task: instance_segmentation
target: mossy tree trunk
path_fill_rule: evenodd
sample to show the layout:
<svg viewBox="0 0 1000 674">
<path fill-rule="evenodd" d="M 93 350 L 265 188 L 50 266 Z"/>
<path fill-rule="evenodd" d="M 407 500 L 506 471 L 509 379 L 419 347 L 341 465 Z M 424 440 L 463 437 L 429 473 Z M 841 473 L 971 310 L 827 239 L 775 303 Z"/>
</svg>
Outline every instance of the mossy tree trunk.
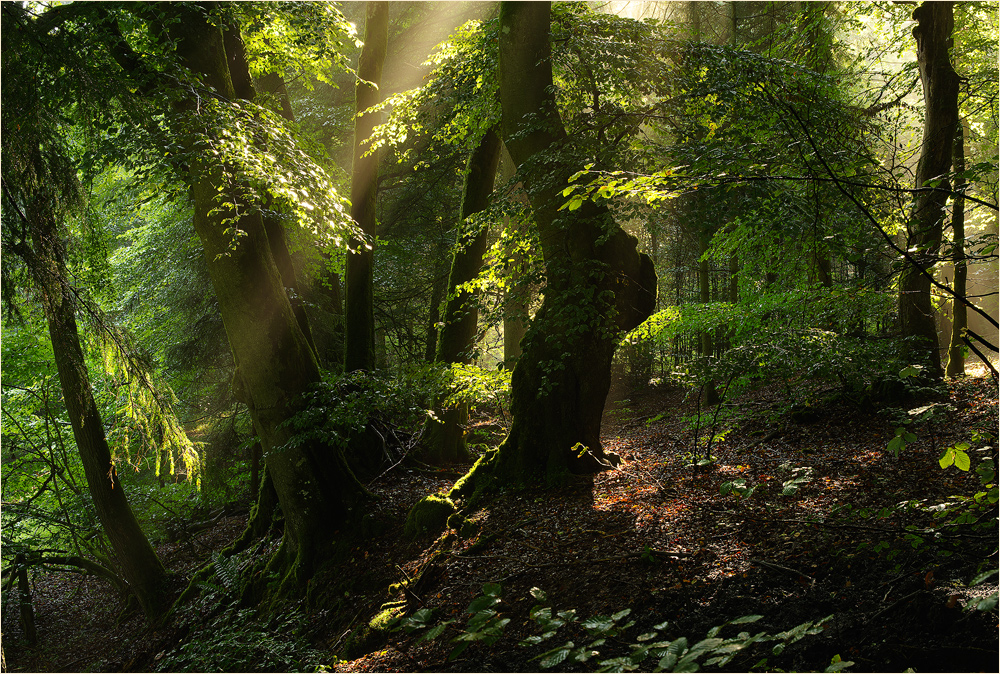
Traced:
<svg viewBox="0 0 1000 674">
<path fill-rule="evenodd" d="M 560 154 L 570 145 L 553 97 L 549 37 L 549 2 L 504 2 L 501 9 L 500 64 L 500 88 L 503 139 L 529 193 L 547 274 L 544 300 L 522 344 L 522 354 L 512 374 L 512 428 L 490 464 L 492 478 L 508 485 L 543 480 L 554 483 L 564 482 L 570 474 L 588 474 L 608 468 L 609 460 L 600 443 L 600 424 L 610 384 L 610 364 L 620 332 L 634 328 L 651 313 L 655 303 L 656 274 L 651 259 L 636 252 L 636 240 L 617 226 L 607 209 L 588 202 L 575 211 L 558 210 L 566 199 L 561 195 L 577 165 Z"/>
<path fill-rule="evenodd" d="M 195 155 L 190 165 L 189 178 L 194 209 L 194 227 L 200 239 L 230 345 L 238 368 L 233 383 L 235 397 L 249 407 L 254 427 L 263 448 L 266 467 L 286 521 L 282 545 L 272 562 L 272 569 L 284 575 L 282 588 L 300 587 L 331 542 L 335 531 L 347 529 L 361 514 L 361 505 L 368 495 L 348 467 L 342 452 L 316 441 L 290 445 L 292 430 L 285 425 L 298 409 L 300 396 L 321 379 L 317 358 L 300 325 L 287 294 L 260 211 L 230 191 L 221 167 L 210 155 Z M 222 29 L 196 9 L 174 4 L 171 10 L 177 20 L 169 29 L 183 63 L 202 78 L 202 83 L 224 99 L 233 100 L 236 96 L 229 70 Z M 180 103 L 188 128 L 178 130 L 181 142 L 193 143 L 199 136 L 215 134 L 221 130 L 203 127 L 196 113 L 196 100 Z M 234 243 L 232 229 L 242 232 Z"/>
<path fill-rule="evenodd" d="M 513 253 L 509 262 L 508 272 L 515 281 L 509 289 L 505 291 L 503 319 L 503 328 L 504 368 L 512 371 L 521 355 L 521 342 L 527 331 L 532 288 L 524 279 L 528 262 L 523 251 L 519 247 Z M 516 168 L 505 146 L 501 145 L 501 159 L 499 167 L 501 177 L 505 184 L 509 183 L 516 173 Z M 528 225 L 524 218 L 513 219 L 510 215 L 504 215 L 504 228 L 512 227 L 521 232 Z M 526 200 L 522 192 L 517 192 L 522 200 Z"/>
<path fill-rule="evenodd" d="M 477 293 L 462 289 L 463 285 L 475 279 L 482 266 L 488 243 L 489 227 L 482 223 L 470 222 L 469 218 L 487 208 L 493 190 L 502 144 L 495 130 L 489 129 L 469 158 L 465 177 L 456 245 L 448 283 L 448 296 L 443 327 L 438 338 L 436 361 L 440 363 L 471 363 L 478 338 L 478 320 Z M 470 458 L 464 437 L 464 427 L 468 420 L 469 410 L 467 403 L 444 408 L 439 400 L 437 408 L 438 420 L 428 420 L 426 446 L 421 458 L 435 465 L 464 461 Z"/>
<path fill-rule="evenodd" d="M 53 214 L 42 208 L 31 214 L 35 259 L 32 266 L 39 287 L 64 399 L 91 496 L 101 524 L 113 548 L 119 569 L 148 619 L 154 623 L 166 612 L 169 599 L 166 571 L 134 516 L 116 469 L 105 434 L 103 422 L 92 392 L 75 316 L 76 305 L 74 291 L 70 288 L 62 248 Z"/>
<path fill-rule="evenodd" d="M 37 22 L 28 20 L 28 9 L 14 4 L 3 7 L 4 52 L 3 73 L 5 90 L 2 111 L 2 182 L 5 256 L 9 252 L 22 259 L 30 273 L 45 315 L 65 406 L 96 514 L 115 554 L 116 571 L 124 578 L 150 623 L 157 622 L 169 607 L 168 573 L 143 532 L 131 508 L 111 454 L 100 412 L 95 401 L 76 320 L 77 296 L 67 269 L 63 220 L 72 209 L 82 206 L 76 167 L 69 160 L 59 139 L 62 131 L 52 100 L 44 100 L 38 86 L 49 78 L 33 51 L 47 48 L 46 31 L 37 31 Z"/>
<path fill-rule="evenodd" d="M 351 215 L 368 241 L 353 240 L 350 245 L 354 252 L 348 253 L 346 269 L 345 354 L 345 371 L 365 370 L 370 371 L 376 369 L 375 350 L 375 331 L 373 297 L 373 249 L 376 233 L 376 207 L 378 152 L 370 152 L 370 147 L 364 144 L 380 121 L 380 113 L 361 114 L 380 101 L 379 89 L 388 39 L 388 3 L 368 1 L 366 5 L 364 44 L 359 60 L 358 75 L 355 92 L 355 124 L 351 194 Z"/>
<path fill-rule="evenodd" d="M 917 56 L 925 104 L 925 112 L 921 151 L 916 174 L 916 188 L 931 187 L 932 181 L 942 180 L 951 168 L 953 146 L 958 120 L 958 100 L 959 78 L 950 62 L 949 51 L 954 23 L 952 2 L 923 2 L 912 14 L 917 23 L 912 31 L 917 43 Z M 915 264 L 907 266 L 900 275 L 899 314 L 903 337 L 915 338 L 920 344 L 909 349 L 910 358 L 927 365 L 929 377 L 939 379 L 943 376 L 935 313 L 932 303 L 930 275 L 938 258 L 948 194 L 944 191 L 928 190 L 917 194 L 914 200 L 908 225 L 907 248 L 912 251 Z"/>
</svg>

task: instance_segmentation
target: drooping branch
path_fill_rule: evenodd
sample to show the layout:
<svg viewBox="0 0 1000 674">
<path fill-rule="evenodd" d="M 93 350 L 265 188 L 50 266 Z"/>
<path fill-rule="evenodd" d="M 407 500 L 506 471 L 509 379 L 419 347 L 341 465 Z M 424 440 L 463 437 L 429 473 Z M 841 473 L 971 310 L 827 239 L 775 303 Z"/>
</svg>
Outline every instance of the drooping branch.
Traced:
<svg viewBox="0 0 1000 674">
<path fill-rule="evenodd" d="M 891 249 L 898 254 L 910 265 L 929 280 L 931 284 L 949 296 L 956 298 L 995 327 L 1000 328 L 1000 323 L 986 312 L 964 297 L 955 294 L 952 288 L 936 280 L 932 272 L 922 268 L 906 249 L 897 245 L 890 235 L 884 231 L 870 210 L 845 187 L 845 182 L 837 176 L 820 150 L 807 126 L 794 108 L 771 96 L 772 100 L 783 107 L 796 121 L 818 160 L 838 190 L 853 203 L 879 234 Z"/>
</svg>

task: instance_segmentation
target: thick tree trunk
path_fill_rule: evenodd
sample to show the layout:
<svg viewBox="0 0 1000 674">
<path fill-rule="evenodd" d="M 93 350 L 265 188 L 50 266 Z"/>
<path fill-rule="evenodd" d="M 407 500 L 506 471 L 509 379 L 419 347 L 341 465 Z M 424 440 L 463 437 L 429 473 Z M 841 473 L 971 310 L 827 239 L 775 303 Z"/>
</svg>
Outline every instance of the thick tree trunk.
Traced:
<svg viewBox="0 0 1000 674">
<path fill-rule="evenodd" d="M 388 22 L 388 3 L 368 1 L 366 7 L 366 19 L 363 50 L 360 55 L 356 88 L 356 110 L 351 196 L 351 215 L 368 240 L 365 242 L 355 240 L 351 242 L 352 252 L 348 254 L 346 267 L 345 372 L 376 369 L 373 295 L 373 249 L 376 233 L 376 204 L 378 152 L 371 152 L 368 145 L 363 144 L 371 135 L 381 116 L 377 113 L 361 114 L 380 101 L 379 90 L 387 44 Z"/>
<path fill-rule="evenodd" d="M 467 222 L 469 217 L 486 209 L 493 190 L 502 142 L 492 129 L 487 131 L 469 159 L 465 178 L 456 246 L 448 283 L 448 300 L 446 306 L 444 325 L 439 336 L 436 359 L 440 363 L 471 363 L 478 336 L 478 322 L 477 293 L 459 289 L 462 285 L 475 279 L 481 269 L 488 242 L 489 228 L 481 223 L 472 224 Z M 438 420 L 429 419 L 427 429 L 426 449 L 422 455 L 424 460 L 436 465 L 468 460 L 469 454 L 464 437 L 464 426 L 468 420 L 468 404 L 462 404 L 444 410 L 438 400 Z"/>
<path fill-rule="evenodd" d="M 428 317 L 428 325 L 425 345 L 424 360 L 429 363 L 433 363 L 436 357 L 438 338 L 438 325 L 440 321 L 441 304 L 447 292 L 448 281 L 443 274 L 435 274 L 435 279 L 432 286 L 431 299 Z"/>
<path fill-rule="evenodd" d="M 547 272 L 545 299 L 522 346 L 523 352 L 512 375 L 512 430 L 490 463 L 492 478 L 504 484 L 522 484 L 544 480 L 553 483 L 564 482 L 570 473 L 587 474 L 608 468 L 613 457 L 606 456 L 600 441 L 600 423 L 610 384 L 610 364 L 620 332 L 634 328 L 651 313 L 655 303 L 656 276 L 651 259 L 636 252 L 636 240 L 618 227 L 606 209 L 588 202 L 576 211 L 558 211 L 565 200 L 561 193 L 577 166 L 557 155 L 569 144 L 553 97 L 549 37 L 549 2 L 504 2 L 501 9 L 500 62 L 500 92 L 504 143 L 523 176 L 533 210 Z"/>
<path fill-rule="evenodd" d="M 925 103 L 925 116 L 921 152 L 916 175 L 916 188 L 928 187 L 936 178 L 942 180 L 951 168 L 953 144 L 958 120 L 958 98 L 959 79 L 950 62 L 949 51 L 954 23 L 952 2 L 924 2 L 912 13 L 917 24 L 912 30 L 917 43 L 917 56 Z M 942 236 L 942 226 L 948 194 L 940 191 L 918 192 L 913 204 L 908 231 L 907 249 L 914 250 L 915 267 L 906 267 L 900 276 L 899 313 L 903 337 L 917 338 L 919 346 L 910 349 L 910 357 L 928 366 L 928 375 L 938 379 L 943 375 L 934 309 L 932 305 L 930 278 L 920 270 L 931 272 L 937 258 Z"/>
<path fill-rule="evenodd" d="M 529 322 L 529 308 L 532 292 L 531 285 L 522 281 L 505 292 L 503 319 L 504 351 L 504 368 L 512 371 L 521 355 L 521 342 L 526 334 Z M 501 159 L 499 167 L 501 177 L 506 185 L 516 174 L 516 168 L 505 146 L 501 145 Z M 520 250 L 516 250 L 511 258 L 509 271 L 513 278 L 522 279 L 527 263 L 524 253 Z M 522 218 L 514 222 L 509 215 L 504 215 L 504 228 L 514 227 L 521 231 L 527 225 Z M 520 192 L 521 199 L 527 199 Z"/>
<path fill-rule="evenodd" d="M 92 393 L 75 317 L 75 299 L 67 280 L 66 268 L 56 226 L 50 212 L 33 213 L 32 231 L 35 259 L 34 265 L 66 407 L 94 505 L 103 528 L 114 549 L 117 565 L 150 622 L 156 622 L 169 607 L 167 573 L 135 518 L 117 474 L 105 434 L 102 420 Z"/>
<path fill-rule="evenodd" d="M 953 250 L 954 279 L 953 290 L 956 297 L 966 297 L 968 270 L 965 253 L 965 206 L 962 194 L 966 184 L 965 178 L 960 176 L 956 178 L 954 188 L 956 192 L 952 208 Z M 963 341 L 964 333 L 968 325 L 968 314 L 966 305 L 958 299 L 952 299 L 953 317 L 946 373 L 947 377 L 956 377 L 965 374 L 965 347 Z M 955 172 L 961 174 L 965 169 L 964 130 L 960 122 L 956 129 L 953 164 Z"/>
<path fill-rule="evenodd" d="M 305 308 L 306 303 L 296 277 L 284 227 L 273 214 L 264 214 L 264 224 L 267 231 L 272 253 L 281 275 L 300 326 L 324 366 L 341 365 L 342 350 L 338 349 L 334 358 L 331 354 L 327 344 L 318 344 Z M 342 347 L 343 309 L 340 291 L 340 275 L 334 272 L 327 272 L 322 278 L 329 308 L 335 317 L 336 323 L 328 328 L 326 332 L 340 333 L 340 338 L 335 342 Z M 260 90 L 276 98 L 280 108 L 280 114 L 286 119 L 294 122 L 295 118 L 284 79 L 280 74 L 273 72 L 261 77 L 258 83 Z M 245 78 L 249 79 L 250 75 L 241 39 L 230 38 L 227 30 L 227 52 L 229 56 L 231 71 L 245 72 Z M 238 58 L 234 58 L 229 49 L 230 39 L 234 42 L 234 48 Z M 329 261 L 330 253 L 322 252 L 323 260 Z M 250 93 L 255 96 L 250 84 Z"/>
<path fill-rule="evenodd" d="M 317 443 L 289 444 L 293 431 L 285 424 L 297 410 L 301 396 L 320 380 L 317 358 L 299 324 L 285 289 L 260 212 L 245 203 L 238 208 L 219 203 L 219 194 L 231 196 L 221 168 L 209 155 L 193 159 L 189 170 L 195 229 L 202 243 L 221 314 L 238 369 L 233 382 L 235 396 L 248 407 L 264 452 L 266 466 L 286 520 L 282 547 L 272 562 L 275 570 L 285 574 L 284 587 L 297 585 L 310 575 L 323 550 L 332 540 L 332 533 L 352 523 L 361 513 L 358 507 L 368 494 L 353 476 L 340 450 Z M 235 96 L 220 28 L 211 24 L 202 13 L 175 4 L 178 22 L 170 29 L 182 61 L 223 97 L 232 100 Z M 210 130 L 198 128 L 194 100 L 181 104 L 189 114 L 190 134 L 178 136 L 188 143 Z M 232 229 L 237 227 L 242 234 L 234 247 Z"/>
</svg>

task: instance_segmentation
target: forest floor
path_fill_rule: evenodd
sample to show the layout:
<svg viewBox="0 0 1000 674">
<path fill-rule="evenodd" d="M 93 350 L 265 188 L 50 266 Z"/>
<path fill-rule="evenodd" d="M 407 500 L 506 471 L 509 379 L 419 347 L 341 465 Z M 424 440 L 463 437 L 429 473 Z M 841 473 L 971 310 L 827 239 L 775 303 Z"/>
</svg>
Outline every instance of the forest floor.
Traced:
<svg viewBox="0 0 1000 674">
<path fill-rule="evenodd" d="M 973 468 L 996 448 L 996 437 L 973 442 L 974 432 L 997 432 L 997 388 L 987 376 L 950 381 L 948 394 L 896 403 L 897 413 L 937 402 L 953 407 L 937 421 L 907 426 L 918 436 L 896 457 L 885 450 L 900 422 L 887 409 L 840 400 L 823 402 L 802 382 L 795 397 L 817 403 L 788 409 L 783 387 L 762 387 L 723 406 L 716 423 L 702 420 L 697 435 L 716 435 L 711 466 L 692 469 L 697 404 L 675 386 L 654 386 L 614 403 L 605 415 L 604 446 L 625 458 L 624 464 L 569 489 L 505 493 L 469 516 L 474 526 L 410 542 L 401 530 L 408 508 L 426 493 L 447 492 L 459 472 L 397 469 L 370 486 L 380 496 L 376 516 L 385 530 L 356 549 L 351 563 L 324 570 L 314 579 L 310 607 L 261 627 L 246 640 L 221 638 L 221 627 L 238 632 L 253 612 L 234 607 L 223 613 L 197 602 L 170 627 L 150 632 L 134 612 L 116 623 L 122 602 L 100 579 L 37 576 L 33 590 L 40 645 L 26 648 L 13 611 L 4 611 L 4 653 L 9 671 L 277 671 L 322 666 L 338 671 L 542 671 L 539 654 L 568 642 L 589 643 L 582 621 L 569 622 L 543 645 L 521 646 L 518 642 L 542 631 L 530 618 L 533 587 L 543 590 L 554 612 L 573 608 L 581 619 L 628 610 L 636 625 L 594 648 L 600 653 L 584 664 L 562 662 L 560 670 L 593 671 L 602 660 L 627 654 L 640 636 L 659 624 L 660 639 L 702 639 L 710 628 L 749 614 L 763 617 L 738 629 L 775 634 L 831 616 L 820 632 L 790 645 L 778 656 L 761 643 L 738 656 L 728 669 L 744 672 L 765 658 L 764 671 L 822 671 L 835 656 L 854 662 L 849 671 L 996 671 L 998 649 L 997 611 L 963 611 L 965 603 L 997 590 L 996 576 L 972 588 L 967 583 L 981 570 L 997 568 L 996 505 L 984 515 L 994 525 L 978 532 L 956 527 L 921 536 L 939 511 L 908 507 L 956 503 L 981 491 L 977 473 L 938 465 L 945 446 L 969 441 Z M 510 620 L 495 643 L 476 642 L 454 659 L 448 658 L 469 617 L 465 610 L 490 582 L 502 587 L 498 616 Z M 244 517 L 233 515 L 184 542 L 159 548 L 167 566 L 187 574 L 239 533 Z M 402 609 L 435 609 L 431 623 L 454 619 L 435 640 L 419 641 L 422 632 L 384 630 L 380 619 Z M 756 491 L 742 498 L 719 493 L 723 484 L 741 479 Z M 784 484 L 798 477 L 794 494 L 782 495 Z M 481 428 L 496 430 L 496 419 L 481 419 Z M 650 658 L 639 669 L 652 670 L 658 658 Z M 290 660 L 282 649 L 300 649 Z"/>
</svg>

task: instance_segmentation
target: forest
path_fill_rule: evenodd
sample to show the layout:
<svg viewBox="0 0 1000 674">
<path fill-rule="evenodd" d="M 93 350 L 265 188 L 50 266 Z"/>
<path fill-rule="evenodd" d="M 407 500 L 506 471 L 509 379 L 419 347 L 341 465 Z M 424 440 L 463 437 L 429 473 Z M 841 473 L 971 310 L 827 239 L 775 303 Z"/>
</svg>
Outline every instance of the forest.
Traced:
<svg viewBox="0 0 1000 674">
<path fill-rule="evenodd" d="M 0 9 L 2 200 L 0 208 L 2 670 L 14 672 L 492 671 L 996 671 L 998 649 L 998 192 L 1000 3 L 995 1 L 115 2 L 1 1 Z"/>
</svg>

